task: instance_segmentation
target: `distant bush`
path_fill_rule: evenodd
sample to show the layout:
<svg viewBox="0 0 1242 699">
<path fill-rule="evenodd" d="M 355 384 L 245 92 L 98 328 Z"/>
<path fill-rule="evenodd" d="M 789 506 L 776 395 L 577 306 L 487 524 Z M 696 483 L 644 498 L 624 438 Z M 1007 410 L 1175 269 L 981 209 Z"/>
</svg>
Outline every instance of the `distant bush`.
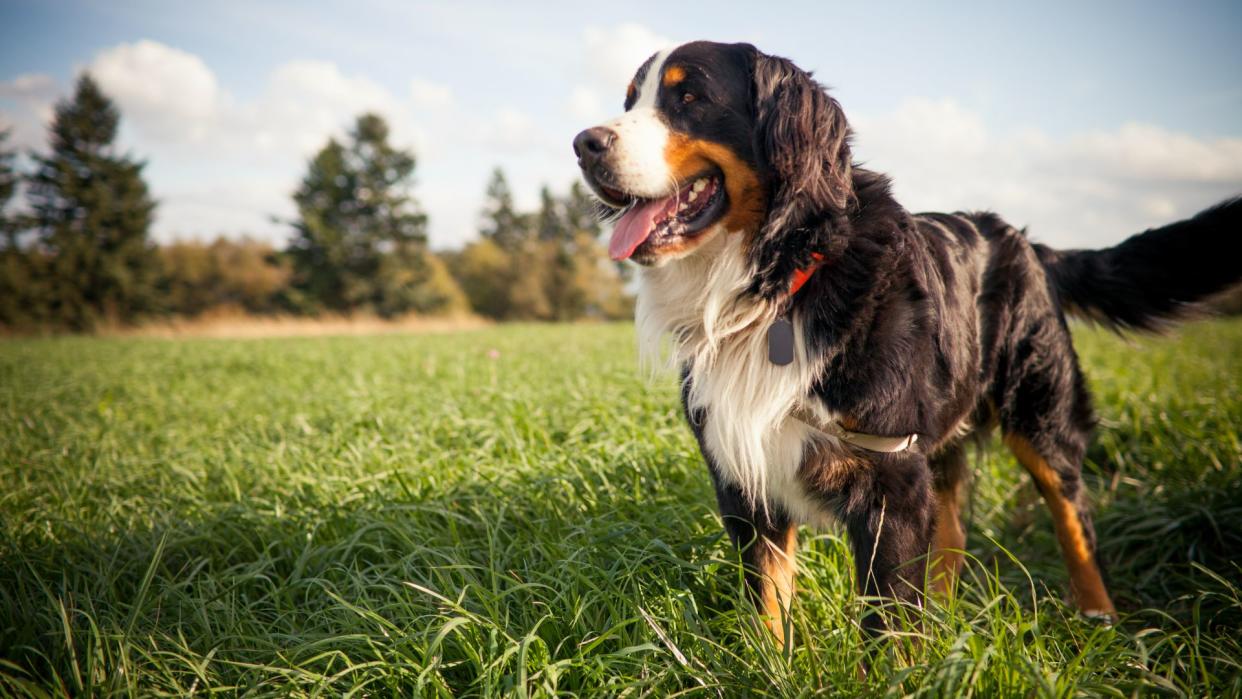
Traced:
<svg viewBox="0 0 1242 699">
<path fill-rule="evenodd" d="M 396 253 L 385 255 L 381 261 L 376 283 L 380 291 L 375 310 L 382 317 L 390 318 L 413 312 L 429 315 L 457 315 L 469 312 L 470 306 L 465 294 L 450 272 L 444 260 L 424 247 L 420 246 L 406 252 L 409 257 Z"/>
<path fill-rule="evenodd" d="M 605 319 L 628 317 L 632 309 L 632 300 L 625 293 L 621 269 L 609 260 L 599 239 L 601 233 L 592 198 L 576 183 L 565 198 L 557 198 L 546 186 L 542 191 L 539 211 L 518 212 L 504 173 L 497 168 L 489 182 L 480 223 L 480 240 L 468 244 L 461 252 L 449 255 L 449 266 L 477 314 L 499 320 L 568 321 L 587 318 Z"/>
<path fill-rule="evenodd" d="M 54 321 L 51 307 L 54 283 L 50 273 L 51 260 L 49 256 L 37 250 L 26 250 L 14 247 L 7 247 L 0 251 L 0 331 L 45 332 L 59 328 L 59 324 Z"/>
<path fill-rule="evenodd" d="M 210 243 L 183 241 L 161 246 L 159 250 L 164 274 L 161 286 L 164 312 L 194 316 L 216 307 L 225 306 L 239 308 L 252 313 L 268 313 L 281 310 L 291 277 L 291 266 L 271 245 L 246 238 L 232 240 L 221 237 Z"/>
<path fill-rule="evenodd" d="M 511 265 L 510 255 L 491 240 L 483 239 L 469 243 L 460 251 L 445 255 L 449 270 L 462 289 L 471 308 L 477 313 L 486 317 L 496 319 L 508 317 L 510 313 L 509 276 Z"/>
</svg>

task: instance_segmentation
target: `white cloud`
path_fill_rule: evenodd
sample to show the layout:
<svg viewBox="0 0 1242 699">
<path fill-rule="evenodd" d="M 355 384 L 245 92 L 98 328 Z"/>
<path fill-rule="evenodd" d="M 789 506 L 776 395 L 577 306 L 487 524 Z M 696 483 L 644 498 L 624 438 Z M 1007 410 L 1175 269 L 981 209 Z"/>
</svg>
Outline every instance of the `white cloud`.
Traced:
<svg viewBox="0 0 1242 699">
<path fill-rule="evenodd" d="M 508 152 L 525 150 L 539 139 L 536 123 L 531 117 L 522 111 L 510 106 L 505 106 L 496 111 L 492 117 L 481 124 L 479 138 L 486 145 Z"/>
<path fill-rule="evenodd" d="M 454 104 L 455 100 L 452 90 L 447 86 L 431 81 L 418 78 L 412 78 L 409 83 L 411 97 L 417 106 L 436 109 L 444 109 Z"/>
<path fill-rule="evenodd" d="M 41 145 L 45 137 L 44 124 L 50 121 L 54 111 L 53 105 L 58 89 L 55 79 L 46 74 L 28 73 L 0 83 L 0 107 L 9 103 L 12 107 L 0 112 L 0 131 L 10 131 L 6 146 L 21 151 L 33 149 Z"/>
<path fill-rule="evenodd" d="M 34 99 L 45 101 L 51 100 L 56 94 L 56 84 L 54 78 L 46 74 L 34 73 L 28 73 L 19 75 L 8 81 L 0 83 L 0 98 L 17 99 L 21 100 Z"/>
<path fill-rule="evenodd" d="M 219 87 L 215 74 L 199 57 L 154 41 L 144 40 L 131 44 L 122 44 L 99 53 L 87 68 L 122 111 L 124 123 L 140 146 L 151 148 L 174 148 L 181 158 L 196 152 L 214 157 L 241 153 L 306 157 L 330 135 L 342 131 L 356 114 L 374 110 L 389 116 L 406 116 L 406 107 L 384 87 L 364 77 L 345 75 L 335 64 L 326 61 L 296 60 L 279 65 L 270 75 L 264 92 L 254 101 L 239 103 Z M 415 137 L 404 121 L 393 120 L 394 135 L 409 142 Z"/>
<path fill-rule="evenodd" d="M 295 212 L 290 195 L 296 183 L 283 177 L 270 177 L 240 174 L 234 178 L 209 182 L 194 182 L 185 187 L 171 187 L 159 192 L 160 202 L 157 214 L 165 223 L 164 232 L 183 237 L 210 239 L 222 234 L 252 234 L 265 232 L 258 224 L 275 217 L 283 221 L 293 217 Z"/>
<path fill-rule="evenodd" d="M 148 137 L 159 140 L 178 140 L 187 138 L 196 141 L 206 138 L 221 116 L 223 96 L 215 76 L 202 60 L 194 55 L 148 39 L 131 44 L 123 44 L 102 52 L 89 64 L 89 70 L 102 89 L 120 105 L 130 123 Z"/>
<path fill-rule="evenodd" d="M 364 77 L 356 76 L 346 76 L 333 62 L 318 60 L 298 60 L 285 63 L 276 68 L 269 81 L 269 93 L 265 99 L 270 103 L 291 105 L 295 107 L 319 107 L 325 105 L 340 105 L 340 110 L 361 109 L 388 109 L 395 105 L 396 100 L 384 87 Z"/>
<path fill-rule="evenodd" d="M 591 78 L 621 95 L 637 69 L 651 55 L 674 44 L 673 40 L 636 23 L 624 23 L 612 28 L 588 27 L 583 34 L 588 72 Z"/>
<path fill-rule="evenodd" d="M 231 128 L 221 135 L 235 142 L 232 136 L 249 133 L 254 135 L 255 145 L 269 152 L 307 157 L 323 144 L 328 136 L 340 134 L 358 114 L 375 111 L 388 119 L 395 141 L 407 146 L 416 140 L 405 105 L 381 85 L 362 76 L 347 76 L 331 61 L 299 60 L 285 63 L 275 69 L 268 81 L 265 93 L 253 104 L 244 105 L 232 116 Z"/>
<path fill-rule="evenodd" d="M 1108 245 L 1143 229 L 1189 215 L 1242 189 L 1242 139 L 1205 140 L 1152 125 L 1124 124 L 1113 130 L 1074 134 L 1058 139 L 1030 127 L 1007 133 L 994 133 L 980 116 L 951 99 L 912 98 L 887 115 L 855 117 L 855 154 L 869 167 L 892 175 L 899 200 L 912 211 L 992 209 L 1016 226 L 1029 226 L 1032 238 L 1058 246 L 1086 247 Z"/>
<path fill-rule="evenodd" d="M 1171 199 L 1165 196 L 1156 195 L 1146 198 L 1142 203 L 1142 211 L 1146 215 L 1156 219 L 1172 219 L 1177 213 L 1177 204 Z"/>
<path fill-rule="evenodd" d="M 570 115 L 584 123 L 593 123 L 604 119 L 608 116 L 604 109 L 601 97 L 597 91 L 591 88 L 579 85 L 574 87 L 567 102 L 567 107 Z"/>
<path fill-rule="evenodd" d="M 580 74 L 571 79 L 576 80 L 566 104 L 569 114 L 585 125 L 601 120 L 620 110 L 626 87 L 639 67 L 653 54 L 677 43 L 673 40 L 636 23 L 625 23 L 611 28 L 589 27 L 583 31 L 581 47 L 582 58 L 578 65 Z"/>
<path fill-rule="evenodd" d="M 1242 181 L 1242 139 L 1226 138 L 1210 141 L 1201 141 L 1191 136 L 1148 124 L 1125 123 L 1115 132 L 1094 132 L 1074 138 L 1070 145 L 1072 153 L 1081 164 L 1098 163 L 1108 165 L 1110 174 L 1123 178 L 1210 183 Z"/>
</svg>

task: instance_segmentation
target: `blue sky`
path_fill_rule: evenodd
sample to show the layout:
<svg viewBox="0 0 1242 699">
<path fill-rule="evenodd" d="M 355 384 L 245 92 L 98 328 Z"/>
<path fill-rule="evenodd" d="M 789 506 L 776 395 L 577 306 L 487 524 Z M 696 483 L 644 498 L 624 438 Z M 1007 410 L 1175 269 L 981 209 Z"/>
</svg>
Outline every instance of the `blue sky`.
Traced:
<svg viewBox="0 0 1242 699">
<path fill-rule="evenodd" d="M 617 111 L 629 73 L 655 48 L 691 39 L 746 40 L 813 70 L 843 104 L 856 129 L 855 152 L 868 165 L 891 173 L 901 201 L 914 210 L 992 208 L 1044 241 L 1064 246 L 1108 244 L 1147 226 L 1185 215 L 1242 188 L 1242 3 L 1194 3 L 838 3 L 413 3 L 367 0 L 345 3 L 0 2 L 0 123 L 13 127 L 18 144 L 40 149 L 50 105 L 68 91 L 75 73 L 89 67 L 123 110 L 122 146 L 148 161 L 148 179 L 161 203 L 155 233 L 160 238 L 246 233 L 279 242 L 287 230 L 271 219 L 292 214 L 288 199 L 312 151 L 364 109 L 378 110 L 391 121 L 395 139 L 419 152 L 418 194 L 431 216 L 431 237 L 437 246 L 455 246 L 471 237 L 489 171 L 505 167 L 521 202 L 533 206 L 541 183 L 562 191 L 576 177 L 569 142 L 575 132 Z"/>
</svg>

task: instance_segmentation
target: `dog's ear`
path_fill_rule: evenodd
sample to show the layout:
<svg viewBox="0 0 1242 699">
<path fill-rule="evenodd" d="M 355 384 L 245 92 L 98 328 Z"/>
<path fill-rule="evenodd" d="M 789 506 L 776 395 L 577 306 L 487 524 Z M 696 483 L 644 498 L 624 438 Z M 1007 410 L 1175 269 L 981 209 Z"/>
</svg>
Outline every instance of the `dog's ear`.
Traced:
<svg viewBox="0 0 1242 699">
<path fill-rule="evenodd" d="M 849 227 L 849 213 L 855 202 L 849 125 L 840 106 L 812 76 L 786 59 L 767 55 L 748 45 L 752 60 L 755 153 L 764 172 L 768 200 L 766 217 L 752 244 L 756 271 L 749 291 L 770 300 L 787 296 L 793 274 L 812 265 L 817 255 L 826 254 L 834 238 Z"/>
<path fill-rule="evenodd" d="M 811 75 L 786 59 L 767 55 L 754 49 L 753 78 L 756 151 L 762 164 L 768 168 L 769 214 L 760 237 L 778 236 L 783 228 L 802 225 L 808 217 L 844 212 L 853 199 L 850 129 L 840 106 Z"/>
</svg>

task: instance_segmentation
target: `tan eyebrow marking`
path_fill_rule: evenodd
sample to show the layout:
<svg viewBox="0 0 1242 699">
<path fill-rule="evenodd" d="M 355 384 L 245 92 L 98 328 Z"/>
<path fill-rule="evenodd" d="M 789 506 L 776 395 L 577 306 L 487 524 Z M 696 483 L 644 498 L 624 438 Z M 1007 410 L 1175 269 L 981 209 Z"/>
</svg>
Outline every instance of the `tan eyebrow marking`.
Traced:
<svg viewBox="0 0 1242 699">
<path fill-rule="evenodd" d="M 635 84 L 632 80 L 627 87 L 626 94 L 627 100 L 634 98 L 636 92 L 636 88 Z"/>
<path fill-rule="evenodd" d="M 665 87 L 670 87 L 679 83 L 684 80 L 686 76 L 686 72 L 684 68 L 680 66 L 671 66 L 665 70 L 662 78 L 662 82 Z"/>
</svg>

